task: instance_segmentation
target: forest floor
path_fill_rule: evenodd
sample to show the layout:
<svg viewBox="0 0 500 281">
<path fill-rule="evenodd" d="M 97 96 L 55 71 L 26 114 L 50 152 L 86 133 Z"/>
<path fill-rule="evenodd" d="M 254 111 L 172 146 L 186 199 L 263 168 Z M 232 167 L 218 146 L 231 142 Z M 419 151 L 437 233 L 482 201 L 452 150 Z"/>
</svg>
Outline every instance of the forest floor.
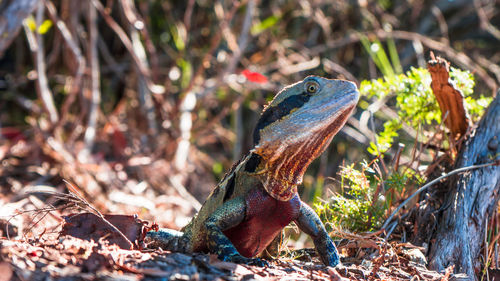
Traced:
<svg viewBox="0 0 500 281">
<path fill-rule="evenodd" d="M 312 249 L 292 250 L 297 244 L 293 241 L 288 242 L 288 250 L 278 258 L 269 260 L 269 266 L 261 267 L 237 264 L 218 260 L 216 256 L 207 254 L 185 254 L 144 248 L 143 235 L 152 224 L 129 214 L 137 213 L 141 217 L 148 216 L 135 204 L 125 202 L 117 203 L 112 194 L 106 202 L 97 200 L 91 203 L 119 215 L 105 216 L 106 221 L 90 213 L 82 214 L 86 209 L 98 214 L 90 203 L 79 197 L 77 190 L 70 194 L 57 193 L 64 187 L 50 186 L 49 181 L 45 184 L 34 184 L 41 181 L 42 165 L 37 168 L 26 162 L 28 157 L 21 161 L 11 153 L 4 158 L 3 163 L 13 164 L 3 167 L 1 180 L 9 183 L 13 187 L 0 195 L 0 268 L 0 280 L 77 280 L 114 279 L 127 280 L 150 279 L 175 280 L 383 280 L 464 280 L 462 275 L 453 275 L 451 266 L 444 274 L 426 269 L 425 249 L 414 246 L 408 243 L 386 242 L 375 234 L 368 236 L 346 234 L 337 244 L 342 257 L 342 264 L 334 268 L 322 265 Z M 183 207 L 185 199 L 180 195 L 159 196 L 152 199 L 145 194 L 143 200 L 153 206 L 147 212 L 154 215 L 161 226 L 174 226 L 174 220 L 187 221 L 193 214 Z M 116 225 L 129 240 L 124 240 L 117 232 L 108 228 L 107 221 Z M 61 165 L 55 165 L 49 174 L 57 175 Z M 23 177 L 19 177 L 20 170 L 29 172 Z M 136 203 L 141 197 L 136 194 L 132 201 Z M 159 215 L 167 212 L 174 210 L 170 215 Z M 79 206 L 79 212 L 74 212 L 75 206 Z M 53 181 L 60 181 L 55 175 Z"/>
<path fill-rule="evenodd" d="M 134 280 L 145 279 L 180 280 L 343 280 L 464 280 L 459 276 L 452 275 L 450 267 L 444 274 L 428 270 L 419 258 L 422 254 L 415 248 L 409 251 L 402 246 L 398 249 L 384 254 L 374 254 L 362 259 L 343 257 L 343 264 L 334 268 L 324 266 L 314 257 L 308 261 L 288 258 L 285 257 L 269 261 L 270 266 L 262 267 L 237 264 L 218 260 L 214 255 L 173 253 L 159 250 L 125 250 L 115 245 L 108 245 L 105 241 L 94 242 L 67 236 L 50 236 L 39 239 L 18 240 L 1 239 L 0 244 L 0 252 L 2 259 L 0 266 L 0 280 L 57 280 L 106 279 Z"/>
</svg>

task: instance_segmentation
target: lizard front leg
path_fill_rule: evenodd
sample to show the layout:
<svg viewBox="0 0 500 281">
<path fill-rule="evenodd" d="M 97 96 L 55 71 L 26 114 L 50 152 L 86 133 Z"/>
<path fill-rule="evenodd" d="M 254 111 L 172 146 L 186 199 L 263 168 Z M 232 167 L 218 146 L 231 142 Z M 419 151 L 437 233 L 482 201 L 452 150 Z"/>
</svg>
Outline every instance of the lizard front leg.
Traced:
<svg viewBox="0 0 500 281">
<path fill-rule="evenodd" d="M 317 214 L 305 203 L 301 201 L 301 205 L 298 218 L 294 221 L 300 229 L 307 234 L 310 235 L 313 240 L 316 250 L 318 253 L 320 258 L 325 265 L 334 266 L 338 265 L 340 261 L 339 255 L 334 243 L 328 234 L 323 224 Z"/>
<path fill-rule="evenodd" d="M 210 251 L 217 254 L 219 258 L 224 261 L 228 261 L 237 263 L 252 264 L 260 266 L 264 266 L 268 263 L 258 258 L 248 258 L 241 255 L 230 240 L 223 232 L 240 224 L 245 219 L 246 213 L 246 204 L 244 198 L 240 197 L 237 197 L 226 202 L 215 210 L 206 220 L 205 224 L 207 231 L 207 240 Z"/>
<path fill-rule="evenodd" d="M 189 238 L 182 232 L 166 228 L 162 228 L 157 231 L 149 231 L 146 235 L 145 241 L 148 245 L 148 247 L 155 248 L 164 248 L 162 249 L 178 252 L 190 252 L 189 247 Z"/>
</svg>

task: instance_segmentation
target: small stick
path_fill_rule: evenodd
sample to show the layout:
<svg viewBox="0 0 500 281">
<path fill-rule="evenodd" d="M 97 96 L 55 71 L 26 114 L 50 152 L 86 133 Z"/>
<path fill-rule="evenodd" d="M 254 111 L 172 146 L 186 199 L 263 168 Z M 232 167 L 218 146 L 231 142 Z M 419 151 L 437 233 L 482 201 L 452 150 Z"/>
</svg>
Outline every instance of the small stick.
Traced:
<svg viewBox="0 0 500 281">
<path fill-rule="evenodd" d="M 41 34 L 36 30 L 35 29 L 36 35 L 25 22 L 23 23 L 29 47 L 33 55 L 37 76 L 37 91 L 44 108 L 48 114 L 51 124 L 52 125 L 56 124 L 59 119 L 58 113 L 54 102 L 52 93 L 49 88 L 46 73 L 46 67 L 44 57 L 43 39 Z M 39 1 L 36 14 L 36 29 L 39 27 L 43 19 L 44 7 L 42 2 Z"/>
<path fill-rule="evenodd" d="M 360 33 L 364 36 L 370 37 L 374 36 L 381 40 L 389 38 L 412 41 L 418 41 L 428 48 L 444 53 L 449 58 L 457 64 L 470 70 L 482 79 L 495 95 L 497 88 L 497 82 L 476 62 L 462 52 L 457 52 L 447 44 L 441 42 L 421 34 L 414 32 L 395 30 L 388 32 L 382 29 L 378 29 L 371 32 Z M 310 56 L 317 55 L 330 50 L 344 47 L 351 44 L 358 43 L 360 40 L 360 34 L 352 33 L 340 39 L 330 40 L 324 44 L 316 46 L 310 49 Z"/>
<path fill-rule="evenodd" d="M 145 49 L 141 41 L 138 29 L 144 24 L 135 13 L 135 8 L 133 0 L 121 0 L 120 2 L 127 19 L 129 22 L 129 26 L 132 48 L 137 57 L 143 65 L 149 68 Z M 156 117 L 154 103 L 151 93 L 149 90 L 146 82 L 148 78 L 144 76 L 142 72 L 136 67 L 136 71 L 138 76 L 137 89 L 138 87 L 138 96 L 143 113 L 147 121 L 149 129 L 149 135 L 155 137 L 158 135 L 158 126 L 156 121 Z"/>
<path fill-rule="evenodd" d="M 410 201 L 419 194 L 434 184 L 445 178 L 470 170 L 496 165 L 500 165 L 500 160 L 496 160 L 498 161 L 482 164 L 469 166 L 456 169 L 452 171 L 433 180 L 421 187 L 414 193 L 398 206 L 391 214 L 385 222 L 382 227 L 382 229 L 386 229 L 388 225 L 396 214 Z"/>
<path fill-rule="evenodd" d="M 80 194 L 77 187 L 72 183 L 64 179 L 63 179 L 69 191 L 75 195 L 84 205 L 90 209 L 98 216 L 110 227 L 117 233 L 128 243 L 129 243 L 130 248 L 133 249 L 134 248 L 134 244 L 114 225 L 111 223 L 94 207 Z"/>
<path fill-rule="evenodd" d="M 109 12 L 105 8 L 99 1 L 95 0 L 91 0 L 92 3 L 97 9 L 102 16 L 105 21 L 108 25 L 117 35 L 131 56 L 138 69 L 146 79 L 145 80 L 147 86 L 152 93 L 158 94 L 162 94 L 166 91 L 162 86 L 154 84 L 151 80 L 151 76 L 148 67 L 144 65 L 135 52 L 133 48 L 132 43 L 130 39 L 125 32 L 115 20 L 110 16 Z"/>
<path fill-rule="evenodd" d="M 77 42 L 69 30 L 66 25 L 57 15 L 57 11 L 54 5 L 51 1 L 45 0 L 44 2 L 49 16 L 54 23 L 68 47 L 71 52 L 75 58 L 78 66 L 71 85 L 68 97 L 64 102 L 62 106 L 60 115 L 61 117 L 59 121 L 60 122 L 64 121 L 70 107 L 76 99 L 77 94 L 80 89 L 82 79 L 86 65 L 85 59 L 83 57 L 82 52 Z"/>
<path fill-rule="evenodd" d="M 90 74 L 90 102 L 87 126 L 84 136 L 84 141 L 85 147 L 79 154 L 80 161 L 88 162 L 94 143 L 97 130 L 98 114 L 99 106 L 101 102 L 100 83 L 100 73 L 97 46 L 97 38 L 98 34 L 97 21 L 97 13 L 95 7 L 89 3 L 88 7 L 89 43 L 88 51 Z"/>
</svg>

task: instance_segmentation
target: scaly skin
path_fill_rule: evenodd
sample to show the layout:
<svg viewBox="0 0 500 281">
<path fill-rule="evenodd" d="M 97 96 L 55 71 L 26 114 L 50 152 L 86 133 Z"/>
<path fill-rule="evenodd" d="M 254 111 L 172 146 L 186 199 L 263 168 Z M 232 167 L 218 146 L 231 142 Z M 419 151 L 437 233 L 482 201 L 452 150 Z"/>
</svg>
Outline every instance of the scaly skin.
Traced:
<svg viewBox="0 0 500 281">
<path fill-rule="evenodd" d="M 335 266 L 340 262 L 337 250 L 316 213 L 306 204 L 301 201 L 297 193 L 297 186 L 301 184 L 303 175 L 310 163 L 324 151 L 334 136 L 344 125 L 355 106 L 360 94 L 352 81 L 334 80 L 314 76 L 310 76 L 303 80 L 284 88 L 263 111 L 254 132 L 254 148 L 238 162 L 212 192 L 198 213 L 181 232 L 165 229 L 148 232 L 147 239 L 152 247 L 161 247 L 168 250 L 186 252 L 215 252 L 222 260 L 263 266 L 267 262 L 257 258 L 281 231 L 285 226 L 294 221 L 298 227 L 312 238 L 320 258 L 325 265 Z"/>
</svg>

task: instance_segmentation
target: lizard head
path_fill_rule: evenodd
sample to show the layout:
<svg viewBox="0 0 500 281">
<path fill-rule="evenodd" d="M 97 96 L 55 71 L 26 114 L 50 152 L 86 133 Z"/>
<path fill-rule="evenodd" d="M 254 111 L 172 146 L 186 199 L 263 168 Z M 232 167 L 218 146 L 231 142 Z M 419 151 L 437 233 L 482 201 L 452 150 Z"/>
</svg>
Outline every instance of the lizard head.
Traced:
<svg viewBox="0 0 500 281">
<path fill-rule="evenodd" d="M 258 154 L 263 160 L 259 166 L 259 173 L 263 180 L 264 187 L 270 195 L 279 200 L 285 201 L 290 199 L 296 194 L 297 186 L 302 182 L 302 178 L 309 164 L 323 152 L 329 144 L 336 133 L 342 128 L 355 107 L 359 98 L 359 93 L 355 84 L 349 81 L 328 79 L 315 76 L 310 76 L 301 81 L 286 87 L 279 92 L 264 110 L 254 130 L 254 148 L 252 152 Z"/>
</svg>

